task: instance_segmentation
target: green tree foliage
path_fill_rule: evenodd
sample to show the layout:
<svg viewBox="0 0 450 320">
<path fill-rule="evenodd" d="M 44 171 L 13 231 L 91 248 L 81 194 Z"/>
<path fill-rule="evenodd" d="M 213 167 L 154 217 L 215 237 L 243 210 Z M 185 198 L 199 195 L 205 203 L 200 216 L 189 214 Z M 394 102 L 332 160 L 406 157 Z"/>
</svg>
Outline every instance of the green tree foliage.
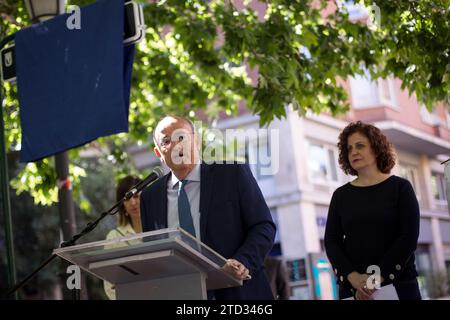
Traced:
<svg viewBox="0 0 450 320">
<path fill-rule="evenodd" d="M 26 191 L 17 196 L 11 189 L 11 208 L 12 214 L 17 276 L 19 280 L 23 279 L 50 256 L 54 248 L 58 247 L 61 240 L 59 228 L 60 219 L 58 209 L 55 204 L 49 206 L 35 205 L 33 199 Z M 87 158 L 81 158 L 79 165 L 86 168 L 86 176 L 81 179 L 82 198 L 92 203 L 92 207 L 88 215 L 82 213 L 80 208 L 76 208 L 76 220 L 80 227 L 95 219 L 114 202 L 116 184 L 113 177 L 110 173 L 113 165 L 103 159 Z M 19 291 L 21 298 L 26 299 L 52 299 L 54 294 L 53 290 L 57 285 L 64 290 L 67 277 L 64 269 L 68 265 L 63 265 L 60 259 L 56 259 L 39 272 L 23 289 Z M 108 231 L 114 228 L 117 217 L 109 216 L 104 219 L 95 230 L 80 239 L 77 243 L 83 243 L 101 240 L 105 238 Z M 7 291 L 7 271 L 5 241 L 3 226 L 0 230 L 0 296 Z M 102 282 L 92 276 L 87 275 L 87 291 L 90 299 L 105 299 Z M 14 178 L 23 168 L 23 164 L 18 163 L 18 152 L 10 152 L 8 159 L 11 177 Z M 0 226 L 4 225 L 2 213 L 0 219 Z"/>
<path fill-rule="evenodd" d="M 57 207 L 55 206 L 38 207 L 34 205 L 33 199 L 29 194 L 25 193 L 17 195 L 11 191 L 11 206 L 12 218 L 14 222 L 13 230 L 14 232 L 15 254 L 17 273 L 18 279 L 22 279 L 32 271 L 38 267 L 45 259 L 49 257 L 53 249 L 59 245 L 59 217 Z M 51 288 L 57 283 L 58 279 L 55 275 L 59 273 L 58 263 L 53 263 L 43 270 L 26 285 L 23 289 L 19 291 L 21 297 L 26 298 L 44 298 L 51 295 Z M 22 169 L 18 163 L 18 152 L 10 152 L 8 158 L 10 174 L 13 177 Z M 7 290 L 6 275 L 7 277 L 6 257 L 2 256 L 0 259 L 0 268 L 2 271 L 2 278 L 0 282 L 0 291 L 3 295 Z M 0 252 L 5 252 L 4 232 L 3 228 L 0 228 Z M 3 213 L 0 217 L 0 225 L 4 226 Z"/>
<path fill-rule="evenodd" d="M 265 9 L 264 17 L 254 10 L 249 1 L 197 0 L 163 0 L 159 1 L 142 1 L 147 27 L 145 40 L 138 45 L 134 66 L 129 119 L 131 132 L 100 139 L 95 144 L 114 165 L 114 172 L 125 172 L 129 163 L 124 146 L 132 142 L 147 144 L 157 119 L 168 112 L 193 116 L 200 110 L 212 119 L 221 111 L 229 115 L 236 114 L 240 100 L 244 102 L 249 110 L 260 117 L 261 126 L 286 115 L 286 105 L 290 105 L 302 115 L 308 110 L 335 114 L 346 111 L 348 96 L 337 80 L 362 72 L 362 66 L 369 70 L 374 78 L 394 75 L 403 80 L 403 87 L 416 94 L 419 101 L 430 107 L 440 100 L 448 103 L 449 81 L 449 0 L 423 1 L 419 0 L 377 1 L 382 21 L 372 27 L 360 22 L 350 21 L 346 10 L 340 8 L 341 1 L 272 0 L 259 2 Z M 56 200 L 55 176 L 53 160 L 46 159 L 35 164 L 29 164 L 13 183 L 16 190 L 30 192 L 37 203 L 50 204 Z M 11 34 L 28 25 L 29 21 L 22 1 L 0 0 L 0 37 Z M 6 83 L 5 115 L 7 143 L 9 150 L 20 149 L 20 130 L 16 86 Z M 75 194 L 84 209 L 89 210 L 89 202 L 85 202 L 79 189 L 81 177 L 86 174 L 82 166 L 71 166 Z M 252 69 L 258 72 L 257 82 L 252 84 L 249 74 Z M 71 160 L 78 158 L 80 149 L 70 151 Z M 80 1 L 70 2 L 80 6 L 92 1 Z M 369 7 L 373 1 L 361 1 Z"/>
</svg>

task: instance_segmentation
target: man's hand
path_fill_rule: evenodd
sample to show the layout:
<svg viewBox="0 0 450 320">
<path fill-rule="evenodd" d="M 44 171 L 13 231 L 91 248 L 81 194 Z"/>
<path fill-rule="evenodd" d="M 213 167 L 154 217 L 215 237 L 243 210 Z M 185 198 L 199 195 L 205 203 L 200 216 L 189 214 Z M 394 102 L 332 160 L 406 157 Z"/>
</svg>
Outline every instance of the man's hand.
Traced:
<svg viewBox="0 0 450 320">
<path fill-rule="evenodd" d="M 356 295 L 356 299 L 359 300 L 370 300 L 372 295 L 375 291 L 377 289 L 372 289 L 372 290 L 367 288 L 367 281 L 369 277 L 368 275 L 364 274 L 360 274 L 357 272 L 352 272 L 347 277 L 352 286 L 357 290 Z"/>
<path fill-rule="evenodd" d="M 223 267 L 223 269 L 234 277 L 239 280 L 248 280 L 250 276 L 249 275 L 249 271 L 243 264 L 238 261 L 234 259 L 228 259 Z"/>
</svg>

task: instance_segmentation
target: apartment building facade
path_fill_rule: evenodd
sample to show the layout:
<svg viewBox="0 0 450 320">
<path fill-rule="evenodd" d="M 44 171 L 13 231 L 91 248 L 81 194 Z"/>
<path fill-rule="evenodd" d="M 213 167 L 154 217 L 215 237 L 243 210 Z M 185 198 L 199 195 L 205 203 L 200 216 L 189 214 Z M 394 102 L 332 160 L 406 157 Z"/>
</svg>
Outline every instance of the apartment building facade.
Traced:
<svg viewBox="0 0 450 320">
<path fill-rule="evenodd" d="M 416 255 L 423 295 L 427 298 L 427 275 L 450 268 L 450 223 L 443 161 L 450 157 L 450 111 L 448 106 L 439 105 L 430 112 L 418 104 L 414 97 L 401 90 L 399 80 L 391 79 L 372 81 L 367 77 L 357 77 L 348 80 L 346 84 L 351 100 L 351 110 L 344 116 L 336 118 L 326 115 L 308 115 L 301 117 L 294 111 L 288 111 L 287 119 L 273 122 L 268 129 L 278 130 L 279 142 L 268 141 L 279 145 L 271 151 L 279 152 L 277 170 L 273 176 L 263 176 L 257 171 L 265 165 L 257 162 L 257 148 L 268 150 L 272 147 L 264 145 L 248 147 L 248 158 L 252 164 L 253 170 L 279 229 L 273 254 L 281 256 L 288 264 L 290 271 L 292 297 L 298 299 L 317 298 L 312 287 L 311 268 L 310 254 L 324 253 L 323 240 L 329 204 L 333 190 L 350 181 L 355 177 L 345 176 L 339 168 L 337 142 L 339 133 L 349 122 L 359 120 L 373 124 L 380 128 L 394 145 L 398 159 L 392 173 L 409 180 L 413 186 L 420 205 L 421 215 L 419 243 Z M 219 129 L 239 128 L 243 129 L 258 128 L 258 117 L 248 114 L 235 118 L 223 120 L 216 125 Z M 322 298 L 331 298 L 333 294 L 321 294 Z M 330 285 L 329 290 L 335 290 Z"/>
<path fill-rule="evenodd" d="M 308 114 L 302 117 L 288 108 L 286 119 L 272 121 L 263 140 L 251 138 L 245 152 L 246 157 L 269 206 L 278 229 L 272 254 L 280 257 L 287 263 L 292 299 L 330 299 L 337 298 L 332 272 L 326 272 L 331 278 L 318 278 L 314 265 L 320 265 L 324 270 L 328 270 L 323 241 L 329 203 L 334 189 L 354 179 L 343 174 L 338 165 L 337 141 L 339 133 L 349 122 L 360 120 L 379 127 L 395 146 L 397 161 L 392 173 L 408 179 L 413 186 L 419 202 L 421 213 L 419 243 L 416 253 L 416 261 L 422 293 L 425 298 L 430 295 L 428 275 L 450 268 L 450 221 L 443 161 L 450 157 L 450 106 L 438 105 L 430 112 L 423 106 L 419 105 L 414 97 L 401 89 L 399 80 L 391 78 L 374 81 L 366 74 L 346 80 L 345 86 L 349 94 L 351 109 L 346 115 L 336 118 L 324 114 L 318 115 Z M 259 118 L 242 109 L 237 117 L 219 119 L 213 127 L 224 132 L 228 129 L 259 130 Z M 138 168 L 154 166 L 157 161 L 147 150 L 137 147 L 131 150 Z M 273 166 L 277 162 L 272 175 L 261 174 L 261 169 Z M 360 18 L 361 8 L 351 7 L 355 19 Z M 257 13 L 262 14 L 265 9 L 264 5 L 257 3 L 260 7 Z M 260 154 L 265 154 L 265 159 L 269 158 L 276 161 L 261 161 Z M 257 74 L 250 73 L 252 80 L 256 84 Z M 271 129 L 276 131 L 275 141 L 270 134 Z M 318 293 L 316 289 L 320 287 L 323 280 L 322 292 Z"/>
</svg>

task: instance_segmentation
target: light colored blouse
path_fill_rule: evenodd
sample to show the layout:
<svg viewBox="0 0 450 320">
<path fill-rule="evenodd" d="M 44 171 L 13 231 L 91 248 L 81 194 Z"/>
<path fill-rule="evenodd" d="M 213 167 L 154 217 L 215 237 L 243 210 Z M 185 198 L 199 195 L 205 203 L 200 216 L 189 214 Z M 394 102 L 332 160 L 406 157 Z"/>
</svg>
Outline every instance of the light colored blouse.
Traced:
<svg viewBox="0 0 450 320">
<path fill-rule="evenodd" d="M 136 233 L 133 228 L 130 224 L 125 224 L 127 225 L 121 225 L 114 229 L 110 231 L 107 235 L 106 240 L 132 235 Z M 116 295 L 114 287 L 114 285 L 106 281 L 104 281 L 104 289 L 107 296 L 110 300 L 116 300 Z M 112 246 L 108 246 L 108 248 L 115 248 L 122 247 L 127 245 L 127 243 L 121 242 L 118 243 Z M 134 241 L 130 241 L 132 245 L 135 240 Z M 128 244 L 130 244 L 129 241 Z"/>
</svg>

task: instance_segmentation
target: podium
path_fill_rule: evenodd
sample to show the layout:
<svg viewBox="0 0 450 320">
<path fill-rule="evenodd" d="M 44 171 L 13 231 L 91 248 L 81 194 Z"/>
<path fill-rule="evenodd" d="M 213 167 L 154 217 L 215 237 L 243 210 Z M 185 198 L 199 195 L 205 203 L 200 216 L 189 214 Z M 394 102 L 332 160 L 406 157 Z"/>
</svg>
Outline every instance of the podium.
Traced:
<svg viewBox="0 0 450 320">
<path fill-rule="evenodd" d="M 200 300 L 207 299 L 207 290 L 233 287 L 242 285 L 242 281 L 234 278 L 221 268 L 225 265 L 226 259 L 182 229 L 178 228 L 164 229 L 102 241 L 88 243 L 54 250 L 55 254 L 95 276 L 115 285 L 117 299 L 122 300 L 136 299 L 141 300 L 148 300 L 152 299 L 161 300 Z"/>
</svg>

